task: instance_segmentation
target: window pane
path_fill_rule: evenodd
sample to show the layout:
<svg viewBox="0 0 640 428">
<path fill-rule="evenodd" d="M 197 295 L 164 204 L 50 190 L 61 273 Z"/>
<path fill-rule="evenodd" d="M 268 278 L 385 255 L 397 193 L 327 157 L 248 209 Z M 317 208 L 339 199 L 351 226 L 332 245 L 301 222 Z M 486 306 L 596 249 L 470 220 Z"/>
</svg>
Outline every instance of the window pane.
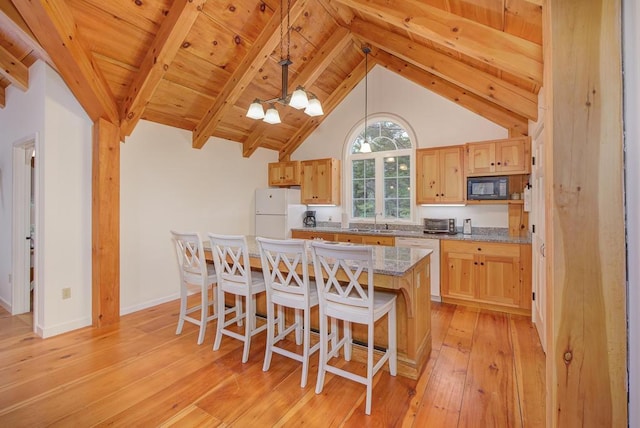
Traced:
<svg viewBox="0 0 640 428">
<path fill-rule="evenodd" d="M 411 200 L 411 187 L 415 178 L 411 169 L 411 155 L 403 154 L 398 157 L 397 150 L 412 149 L 412 143 L 406 130 L 400 124 L 390 121 L 381 120 L 367 124 L 366 139 L 371 145 L 371 153 L 363 153 L 359 150 L 365 139 L 365 131 L 361 132 L 351 143 L 351 153 L 358 156 L 350 160 L 352 167 L 352 205 L 351 210 L 354 218 L 373 218 L 376 211 L 375 194 L 382 195 L 383 200 L 377 202 L 386 219 L 411 219 L 411 213 L 413 206 Z M 382 171 L 383 175 L 376 180 L 376 171 Z"/>
</svg>

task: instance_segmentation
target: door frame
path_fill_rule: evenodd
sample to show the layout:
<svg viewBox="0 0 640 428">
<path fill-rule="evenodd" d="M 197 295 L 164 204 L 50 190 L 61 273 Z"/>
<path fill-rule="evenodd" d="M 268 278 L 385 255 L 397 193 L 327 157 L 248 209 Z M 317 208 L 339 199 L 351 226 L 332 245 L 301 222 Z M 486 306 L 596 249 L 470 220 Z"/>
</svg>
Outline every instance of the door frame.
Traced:
<svg viewBox="0 0 640 428">
<path fill-rule="evenodd" d="M 16 141 L 13 145 L 12 226 L 12 312 L 13 315 L 29 312 L 31 308 L 30 299 L 30 268 L 31 264 L 30 243 L 26 238 L 26 234 L 30 234 L 30 227 L 31 221 L 35 222 L 37 215 L 38 174 L 37 163 L 34 169 L 33 183 L 34 189 L 34 218 L 31 220 L 31 197 L 32 175 L 30 157 L 37 151 L 38 137 L 37 133 Z M 34 302 L 33 306 L 34 316 L 34 332 L 36 324 L 36 305 L 38 293 L 37 276 L 34 274 Z M 37 246 L 37 238 L 34 242 L 34 271 L 37 272 Z"/>
</svg>

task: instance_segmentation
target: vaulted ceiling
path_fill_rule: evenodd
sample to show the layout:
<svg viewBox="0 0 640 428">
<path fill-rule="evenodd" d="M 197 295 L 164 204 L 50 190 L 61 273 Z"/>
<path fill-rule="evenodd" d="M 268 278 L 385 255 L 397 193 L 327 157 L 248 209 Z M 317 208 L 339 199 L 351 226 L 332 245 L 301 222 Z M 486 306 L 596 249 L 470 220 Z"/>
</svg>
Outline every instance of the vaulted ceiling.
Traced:
<svg viewBox="0 0 640 428">
<path fill-rule="evenodd" d="M 5 89 L 11 84 L 25 91 L 28 86 L 28 67 L 40 58 L 58 71 L 93 121 L 104 118 L 119 126 L 123 141 L 130 135 L 140 118 L 192 131 L 194 147 L 201 148 L 211 135 L 242 143 L 244 156 L 250 156 L 259 146 L 278 151 L 280 159 L 286 159 L 365 76 L 363 45 L 371 46 L 368 66 L 381 65 L 509 130 L 511 134 L 527 134 L 527 119 L 537 119 L 537 95 L 542 83 L 542 0 L 285 0 L 281 14 L 281 0 L 0 0 L 0 107 L 5 107 Z M 282 83 L 280 60 L 288 51 L 292 62 L 289 68 L 289 89 L 302 85 L 320 99 L 326 115 L 311 117 L 290 107 L 278 107 L 283 123 L 272 125 L 245 117 L 248 106 L 256 98 L 266 100 L 280 96 Z"/>
</svg>

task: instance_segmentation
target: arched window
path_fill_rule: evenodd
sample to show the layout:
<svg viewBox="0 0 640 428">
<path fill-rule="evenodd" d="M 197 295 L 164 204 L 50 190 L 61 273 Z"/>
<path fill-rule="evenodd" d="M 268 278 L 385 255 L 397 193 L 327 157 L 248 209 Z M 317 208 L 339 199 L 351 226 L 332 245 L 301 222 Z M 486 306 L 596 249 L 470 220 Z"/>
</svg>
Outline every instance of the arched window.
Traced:
<svg viewBox="0 0 640 428">
<path fill-rule="evenodd" d="M 353 133 L 347 146 L 345 167 L 347 180 L 347 203 L 351 220 L 377 219 L 388 222 L 407 222 L 413 219 L 413 202 L 414 164 L 413 160 L 414 148 L 412 137 L 405 126 L 401 125 L 398 120 L 386 117 L 373 118 L 367 125 L 366 135 L 368 143 L 367 148 L 363 124 Z"/>
</svg>

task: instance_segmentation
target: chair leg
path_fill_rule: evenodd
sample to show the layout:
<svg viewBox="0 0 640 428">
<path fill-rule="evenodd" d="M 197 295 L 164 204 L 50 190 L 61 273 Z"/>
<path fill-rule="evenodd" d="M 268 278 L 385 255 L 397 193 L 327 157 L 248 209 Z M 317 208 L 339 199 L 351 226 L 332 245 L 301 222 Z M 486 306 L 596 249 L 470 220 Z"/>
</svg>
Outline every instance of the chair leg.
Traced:
<svg viewBox="0 0 640 428">
<path fill-rule="evenodd" d="M 320 341 L 319 357 L 318 376 L 315 390 L 316 394 L 320 394 L 323 389 L 325 374 L 326 370 L 327 356 L 328 339 L 327 324 L 327 319 L 324 314 L 320 313 L 319 319 Z"/>
<path fill-rule="evenodd" d="M 388 328 L 389 336 L 388 340 L 389 364 L 390 374 L 395 377 L 397 373 L 397 341 L 396 318 L 396 307 L 394 304 L 391 309 L 387 315 L 388 319 Z"/>
<path fill-rule="evenodd" d="M 236 316 L 238 320 L 237 323 L 238 327 L 243 325 L 242 312 L 242 300 L 241 296 L 237 295 L 235 296 L 236 312 Z"/>
<path fill-rule="evenodd" d="M 199 345 L 203 343 L 205 335 L 207 322 L 209 305 L 208 304 L 209 297 L 208 296 L 208 287 L 202 287 L 201 292 L 201 305 L 200 326 L 198 339 L 197 344 Z"/>
<path fill-rule="evenodd" d="M 372 393 L 373 377 L 373 363 L 374 341 L 374 327 L 372 319 L 368 324 L 368 332 L 367 355 L 367 363 L 366 396 L 366 400 L 365 413 L 370 416 L 371 410 Z"/>
<path fill-rule="evenodd" d="M 308 371 L 310 352 L 310 315 L 309 310 L 305 309 L 303 312 L 303 321 L 304 325 L 303 334 L 303 347 L 302 368 L 302 372 L 301 387 L 303 388 L 306 386 L 308 378 Z M 296 338 L 298 335 L 296 329 Z M 296 310 L 297 312 L 300 310 Z"/>
<path fill-rule="evenodd" d="M 184 317 L 186 316 L 187 296 L 184 287 L 186 286 L 183 284 L 181 284 L 181 290 L 179 318 L 178 325 L 176 331 L 176 335 L 181 334 L 183 328 L 184 322 Z"/>
<path fill-rule="evenodd" d="M 213 350 L 217 351 L 220 347 L 222 336 L 222 329 L 224 328 L 225 320 L 225 311 L 224 302 L 225 300 L 224 295 L 224 291 L 218 286 L 217 298 L 218 310 L 218 316 L 216 326 L 216 334 L 214 342 Z"/>
<path fill-rule="evenodd" d="M 346 361 L 351 361 L 352 349 L 352 340 L 351 323 L 347 321 L 343 321 L 344 327 L 344 337 L 345 341 L 344 346 L 344 353 Z"/>
<path fill-rule="evenodd" d="M 242 363 L 246 363 L 248 360 L 251 340 L 252 332 L 254 328 L 255 322 L 255 296 L 246 296 L 246 305 L 245 316 L 246 320 L 244 328 L 245 330 Z"/>
<path fill-rule="evenodd" d="M 304 320 L 306 316 L 306 311 L 303 312 L 301 309 L 295 309 L 295 321 L 296 325 L 295 332 L 295 337 L 296 345 L 300 345 L 303 341 L 303 330 L 302 332 Z M 307 329 L 306 325 L 304 328 Z"/>
<path fill-rule="evenodd" d="M 267 334 L 265 352 L 265 356 L 263 366 L 263 371 L 267 371 L 269 370 L 272 354 L 272 346 L 274 345 L 275 327 L 274 311 L 273 304 L 269 301 L 267 301 Z"/>
</svg>

